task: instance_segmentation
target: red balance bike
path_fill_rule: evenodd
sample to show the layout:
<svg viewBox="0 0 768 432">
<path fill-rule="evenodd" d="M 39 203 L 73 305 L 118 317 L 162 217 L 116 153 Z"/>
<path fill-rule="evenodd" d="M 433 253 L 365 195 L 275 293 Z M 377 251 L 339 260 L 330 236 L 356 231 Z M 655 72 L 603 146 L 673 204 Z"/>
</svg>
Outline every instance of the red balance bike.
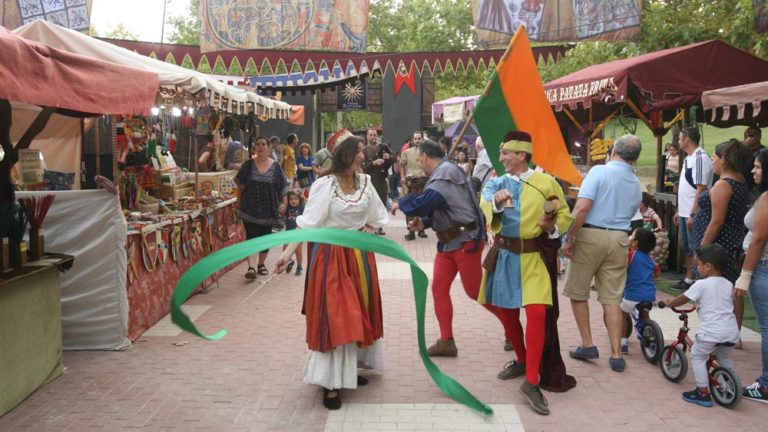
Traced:
<svg viewBox="0 0 768 432">
<path fill-rule="evenodd" d="M 677 338 L 671 344 L 664 347 L 660 354 L 659 365 L 662 373 L 667 380 L 674 382 L 679 382 L 685 378 L 688 370 L 687 352 L 692 346 L 694 342 L 688 335 L 689 330 L 688 321 L 688 314 L 697 308 L 693 305 L 687 309 L 671 307 L 672 311 L 679 314 L 679 318 L 683 323 L 679 330 Z M 733 408 L 739 404 L 742 398 L 742 385 L 736 373 L 729 368 L 720 366 L 715 356 L 710 354 L 706 364 L 708 372 L 710 393 L 715 401 L 720 405 L 727 408 Z M 724 346 L 733 346 L 735 343 L 728 342 L 717 345 Z M 658 308 L 666 308 L 665 302 L 658 302 Z"/>
</svg>

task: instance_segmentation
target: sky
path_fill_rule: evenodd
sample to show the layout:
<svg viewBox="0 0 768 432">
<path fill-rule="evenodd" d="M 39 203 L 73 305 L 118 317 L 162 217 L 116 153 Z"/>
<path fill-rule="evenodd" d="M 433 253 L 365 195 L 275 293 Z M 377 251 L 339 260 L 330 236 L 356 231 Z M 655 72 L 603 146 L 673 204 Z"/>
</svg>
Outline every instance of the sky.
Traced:
<svg viewBox="0 0 768 432">
<path fill-rule="evenodd" d="M 123 0 L 93 0 L 91 16 L 91 26 L 96 28 L 99 34 L 105 34 L 115 28 L 121 22 L 125 29 L 137 35 L 140 41 L 155 42 L 160 42 L 163 19 L 163 0 L 131 0 L 127 2 Z M 189 4 L 189 0 L 168 0 L 166 8 L 166 20 L 172 16 L 185 15 Z M 168 37 L 174 29 L 166 24 L 164 41 L 168 43 Z"/>
</svg>

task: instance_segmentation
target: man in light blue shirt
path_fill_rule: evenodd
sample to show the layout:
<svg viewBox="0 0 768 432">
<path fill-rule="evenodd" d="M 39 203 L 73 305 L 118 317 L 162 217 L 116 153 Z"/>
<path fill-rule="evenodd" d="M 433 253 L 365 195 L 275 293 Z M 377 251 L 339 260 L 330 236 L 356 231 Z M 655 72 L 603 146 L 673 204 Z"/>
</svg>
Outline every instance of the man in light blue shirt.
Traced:
<svg viewBox="0 0 768 432">
<path fill-rule="evenodd" d="M 623 319 L 620 306 L 627 273 L 628 236 L 632 217 L 636 212 L 642 199 L 640 182 L 632 170 L 631 164 L 639 157 L 642 145 L 635 135 L 624 135 L 615 142 L 610 160 L 606 165 L 593 167 L 584 180 L 573 212 L 574 222 L 567 234 L 567 239 L 562 252 L 572 258 L 567 273 L 564 294 L 571 299 L 571 304 L 580 335 L 581 345 L 570 350 L 570 357 L 580 359 L 595 359 L 599 357 L 598 351 L 592 340 L 588 304 L 591 282 L 594 277 L 599 300 L 603 306 L 604 320 L 609 336 L 611 351 L 609 363 L 613 370 L 619 372 L 624 371 L 625 363 L 620 350 L 620 341 L 623 325 Z"/>
</svg>

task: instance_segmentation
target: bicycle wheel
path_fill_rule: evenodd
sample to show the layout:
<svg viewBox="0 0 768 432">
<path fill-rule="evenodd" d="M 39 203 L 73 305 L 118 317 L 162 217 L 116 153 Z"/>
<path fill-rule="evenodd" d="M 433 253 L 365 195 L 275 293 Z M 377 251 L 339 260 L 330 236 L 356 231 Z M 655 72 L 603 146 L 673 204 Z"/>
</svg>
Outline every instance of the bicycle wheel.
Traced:
<svg viewBox="0 0 768 432">
<path fill-rule="evenodd" d="M 667 380 L 674 382 L 679 382 L 686 376 L 688 367 L 686 355 L 680 346 L 675 346 L 673 351 L 671 345 L 665 347 L 661 352 L 659 360 L 659 365 L 662 373 Z"/>
<path fill-rule="evenodd" d="M 709 386 L 710 392 L 714 400 L 720 405 L 727 408 L 734 408 L 739 404 L 742 398 L 742 385 L 737 375 L 730 368 L 722 367 L 716 367 L 709 372 Z"/>
<path fill-rule="evenodd" d="M 659 325 L 654 320 L 648 320 L 643 327 L 642 332 L 641 350 L 644 357 L 650 364 L 656 364 L 661 353 L 662 348 L 664 345 L 664 340 L 662 331 Z"/>
</svg>

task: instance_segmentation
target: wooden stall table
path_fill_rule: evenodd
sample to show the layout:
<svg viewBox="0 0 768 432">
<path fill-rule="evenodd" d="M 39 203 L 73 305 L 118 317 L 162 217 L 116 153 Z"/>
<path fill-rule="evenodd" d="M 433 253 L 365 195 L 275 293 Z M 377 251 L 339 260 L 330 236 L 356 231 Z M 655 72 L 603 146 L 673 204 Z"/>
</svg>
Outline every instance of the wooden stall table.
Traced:
<svg viewBox="0 0 768 432">
<path fill-rule="evenodd" d="M 44 259 L 27 263 L 25 267 L 0 275 L 0 372 L 0 416 L 6 413 L 43 385 L 57 378 L 63 372 L 62 350 L 61 311 L 59 272 L 72 266 L 73 257 L 65 255 L 47 255 Z"/>
<path fill-rule="evenodd" d="M 209 254 L 245 240 L 244 228 L 235 216 L 236 199 L 230 199 L 208 208 L 185 215 L 180 215 L 163 222 L 144 227 L 141 231 L 129 230 L 127 243 L 128 261 L 127 295 L 129 304 L 128 323 L 128 337 L 132 342 L 170 312 L 170 299 L 179 279 L 190 267 Z M 216 282 L 220 276 L 239 264 L 234 263 L 217 272 L 203 283 L 199 290 L 206 289 Z M 180 243 L 173 240 L 175 231 Z"/>
</svg>

